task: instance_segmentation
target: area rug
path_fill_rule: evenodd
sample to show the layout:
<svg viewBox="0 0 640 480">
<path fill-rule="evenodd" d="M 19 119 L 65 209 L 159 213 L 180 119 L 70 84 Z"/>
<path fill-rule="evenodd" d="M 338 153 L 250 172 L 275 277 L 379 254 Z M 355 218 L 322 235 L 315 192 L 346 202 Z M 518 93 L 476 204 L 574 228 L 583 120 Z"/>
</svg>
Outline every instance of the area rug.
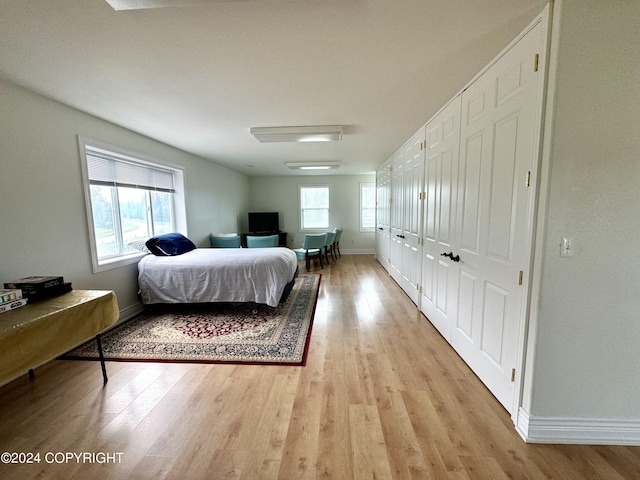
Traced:
<svg viewBox="0 0 640 480">
<path fill-rule="evenodd" d="M 230 304 L 154 305 L 141 314 L 101 335 L 102 346 L 105 360 L 125 361 L 264 364 L 305 365 L 321 275 L 299 275 L 286 301 L 275 307 L 254 303 Z M 95 339 L 91 340 L 64 355 L 63 359 L 99 360 Z"/>
</svg>

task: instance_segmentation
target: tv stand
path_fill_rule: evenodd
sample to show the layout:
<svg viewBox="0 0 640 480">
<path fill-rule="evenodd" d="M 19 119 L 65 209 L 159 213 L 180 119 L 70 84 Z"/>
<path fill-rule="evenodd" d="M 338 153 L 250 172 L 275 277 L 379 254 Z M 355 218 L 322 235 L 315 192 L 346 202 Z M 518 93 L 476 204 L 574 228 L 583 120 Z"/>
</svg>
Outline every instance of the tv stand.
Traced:
<svg viewBox="0 0 640 480">
<path fill-rule="evenodd" d="M 241 246 L 245 248 L 247 247 L 246 236 L 263 236 L 278 235 L 279 239 L 278 246 L 283 247 L 287 247 L 287 232 L 278 231 L 280 232 L 269 232 L 247 233 L 241 233 Z"/>
</svg>

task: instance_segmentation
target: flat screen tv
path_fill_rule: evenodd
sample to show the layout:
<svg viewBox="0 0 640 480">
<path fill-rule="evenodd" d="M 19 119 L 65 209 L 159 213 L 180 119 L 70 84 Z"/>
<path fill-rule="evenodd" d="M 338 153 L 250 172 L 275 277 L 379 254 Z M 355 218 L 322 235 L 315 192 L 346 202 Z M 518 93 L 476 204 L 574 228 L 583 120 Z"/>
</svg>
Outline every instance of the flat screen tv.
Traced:
<svg viewBox="0 0 640 480">
<path fill-rule="evenodd" d="M 279 219 L 278 212 L 248 212 L 248 229 L 250 233 L 279 233 Z"/>
</svg>

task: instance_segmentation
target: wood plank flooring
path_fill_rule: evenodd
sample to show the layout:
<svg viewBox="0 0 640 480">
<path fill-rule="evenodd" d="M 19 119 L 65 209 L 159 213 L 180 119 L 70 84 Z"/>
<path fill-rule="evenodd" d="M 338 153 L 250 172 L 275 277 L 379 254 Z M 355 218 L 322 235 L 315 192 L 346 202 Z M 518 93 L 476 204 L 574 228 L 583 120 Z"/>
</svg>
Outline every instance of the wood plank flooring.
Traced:
<svg viewBox="0 0 640 480">
<path fill-rule="evenodd" d="M 55 360 L 36 370 L 35 378 L 22 377 L 0 389 L 0 452 L 40 452 L 40 464 L 0 464 L 1 479 L 286 479 L 548 479 L 640 479 L 640 447 L 530 445 L 521 441 L 509 416 L 371 255 L 344 256 L 319 272 L 323 275 L 306 367 L 216 365 L 108 362 L 109 383 L 103 388 L 99 363 Z M 119 463 L 93 463 L 66 458 L 66 453 L 121 454 Z"/>
</svg>

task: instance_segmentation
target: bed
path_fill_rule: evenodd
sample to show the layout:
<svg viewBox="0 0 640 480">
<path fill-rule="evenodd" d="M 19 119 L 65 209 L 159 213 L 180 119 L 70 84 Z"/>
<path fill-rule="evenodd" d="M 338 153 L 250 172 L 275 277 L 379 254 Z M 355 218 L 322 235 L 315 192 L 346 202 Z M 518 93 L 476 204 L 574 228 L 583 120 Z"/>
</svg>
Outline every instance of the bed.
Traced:
<svg viewBox="0 0 640 480">
<path fill-rule="evenodd" d="M 284 247 L 248 249 L 239 248 L 197 248 L 178 255 L 161 256 L 149 254 L 142 258 L 138 264 L 138 279 L 141 297 L 144 304 L 169 303 L 242 302 L 255 302 L 275 307 L 290 290 L 297 275 L 297 258 L 294 252 Z"/>
</svg>

